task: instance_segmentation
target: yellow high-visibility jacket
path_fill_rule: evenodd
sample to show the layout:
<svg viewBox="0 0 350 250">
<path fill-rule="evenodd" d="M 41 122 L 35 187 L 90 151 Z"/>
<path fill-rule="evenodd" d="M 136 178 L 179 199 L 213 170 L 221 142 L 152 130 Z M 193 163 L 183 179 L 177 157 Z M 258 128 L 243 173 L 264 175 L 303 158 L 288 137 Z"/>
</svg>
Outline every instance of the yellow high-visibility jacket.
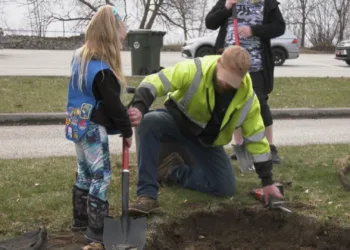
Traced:
<svg viewBox="0 0 350 250">
<path fill-rule="evenodd" d="M 201 58 L 187 59 L 176 64 L 175 66 L 166 68 L 157 73 L 149 75 L 145 77 L 136 91 L 145 88 L 149 90 L 152 95 L 153 99 L 167 95 L 166 102 L 170 100 L 175 104 L 178 110 L 188 118 L 191 123 L 195 124 L 203 130 L 211 118 L 215 103 L 215 93 L 213 77 L 219 55 L 214 55 Z M 255 163 L 261 162 L 265 162 L 271 159 L 269 145 L 265 135 L 265 129 L 260 112 L 260 104 L 253 90 L 251 79 L 248 72 L 243 79 L 241 87 L 237 91 L 227 110 L 221 125 L 220 131 L 212 146 L 223 146 L 231 142 L 233 133 L 235 129 L 241 127 L 243 133 L 245 146 L 252 157 Z M 148 108 L 152 103 L 147 104 Z"/>
</svg>

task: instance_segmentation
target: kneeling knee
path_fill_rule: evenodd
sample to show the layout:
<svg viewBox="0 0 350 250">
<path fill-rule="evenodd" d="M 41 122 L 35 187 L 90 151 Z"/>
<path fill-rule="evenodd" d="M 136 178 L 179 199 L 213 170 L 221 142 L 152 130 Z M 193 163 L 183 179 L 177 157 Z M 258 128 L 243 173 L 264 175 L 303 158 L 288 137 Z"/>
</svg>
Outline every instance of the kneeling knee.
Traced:
<svg viewBox="0 0 350 250">
<path fill-rule="evenodd" d="M 236 194 L 236 187 L 235 185 L 231 185 L 220 189 L 216 194 L 217 196 L 222 197 L 228 197 L 232 196 Z"/>
<path fill-rule="evenodd" d="M 160 112 L 155 111 L 145 114 L 145 115 L 140 124 L 138 127 L 138 131 L 139 135 L 147 135 L 148 133 L 157 132 L 159 135 L 160 130 L 163 131 L 169 124 L 169 115 L 164 112 Z"/>
<path fill-rule="evenodd" d="M 152 112 L 145 114 L 145 115 L 138 127 L 138 129 L 139 133 L 144 134 L 146 134 L 156 127 L 157 121 L 157 115 L 154 114 L 154 112 Z"/>
</svg>

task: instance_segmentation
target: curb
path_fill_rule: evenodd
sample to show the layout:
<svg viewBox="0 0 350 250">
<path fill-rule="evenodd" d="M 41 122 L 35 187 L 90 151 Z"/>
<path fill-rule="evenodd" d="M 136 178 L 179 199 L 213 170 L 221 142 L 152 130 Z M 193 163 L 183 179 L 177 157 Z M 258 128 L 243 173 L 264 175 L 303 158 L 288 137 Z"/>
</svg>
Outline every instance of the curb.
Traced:
<svg viewBox="0 0 350 250">
<path fill-rule="evenodd" d="M 273 109 L 271 110 L 273 117 L 273 119 L 277 120 L 292 119 L 319 119 L 350 118 L 350 108 L 297 108 L 295 109 L 290 108 L 286 109 Z M 59 113 L 0 113 L 0 125 L 57 125 L 64 124 L 65 120 L 65 112 Z"/>
<path fill-rule="evenodd" d="M 325 119 L 346 118 L 350 118 L 350 108 L 284 108 L 282 109 L 273 109 L 271 110 L 273 118 L 274 119 L 278 120 L 287 119 Z"/>
<path fill-rule="evenodd" d="M 0 125 L 53 125 L 57 125 L 64 124 L 65 120 L 65 113 L 61 112 L 57 113 L 0 113 Z"/>
</svg>

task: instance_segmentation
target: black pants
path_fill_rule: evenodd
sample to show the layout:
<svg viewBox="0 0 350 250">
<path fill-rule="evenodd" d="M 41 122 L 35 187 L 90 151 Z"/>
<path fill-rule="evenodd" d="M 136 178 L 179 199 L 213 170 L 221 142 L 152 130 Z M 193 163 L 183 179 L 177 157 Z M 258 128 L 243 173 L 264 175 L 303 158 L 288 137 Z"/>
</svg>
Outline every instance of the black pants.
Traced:
<svg viewBox="0 0 350 250">
<path fill-rule="evenodd" d="M 263 73 L 263 71 L 259 71 L 257 72 L 250 72 L 250 74 L 252 81 L 254 90 L 259 100 L 261 109 L 261 114 L 265 127 L 271 126 L 273 123 L 272 114 L 270 108 L 268 104 L 268 95 L 265 90 L 265 79 Z"/>
</svg>

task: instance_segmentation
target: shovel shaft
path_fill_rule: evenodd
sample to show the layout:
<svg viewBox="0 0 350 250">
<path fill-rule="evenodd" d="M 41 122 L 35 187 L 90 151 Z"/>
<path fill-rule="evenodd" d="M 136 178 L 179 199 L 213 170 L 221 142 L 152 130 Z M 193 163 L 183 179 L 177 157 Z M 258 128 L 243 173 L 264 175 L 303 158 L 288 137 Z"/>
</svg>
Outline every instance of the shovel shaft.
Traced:
<svg viewBox="0 0 350 250">
<path fill-rule="evenodd" d="M 134 218 L 128 215 L 129 201 L 129 149 L 127 146 L 125 139 L 123 139 L 122 174 L 122 216 L 117 220 L 115 220 L 109 216 L 104 217 L 103 243 L 104 247 L 103 249 L 108 250 L 119 250 L 136 249 L 140 250 L 144 248 L 146 242 L 147 222 L 146 217 Z"/>
<path fill-rule="evenodd" d="M 129 149 L 126 145 L 126 142 L 124 138 L 123 141 L 123 154 L 122 159 L 123 163 L 122 170 L 122 215 L 126 215 L 128 214 L 129 202 Z"/>
<path fill-rule="evenodd" d="M 128 214 L 129 204 L 129 172 L 127 172 L 123 171 L 122 174 L 122 214 L 123 216 Z"/>
<path fill-rule="evenodd" d="M 125 140 L 123 137 L 123 148 L 122 163 L 122 167 L 123 171 L 126 170 L 128 171 L 129 169 L 129 148 L 125 145 L 127 145 Z"/>
<path fill-rule="evenodd" d="M 232 7 L 232 16 L 233 20 L 236 19 L 237 19 L 236 6 L 236 4 L 233 4 Z"/>
<path fill-rule="evenodd" d="M 233 4 L 232 9 L 232 16 L 234 29 L 235 41 L 236 45 L 240 46 L 240 43 L 238 33 L 238 26 L 237 17 L 236 8 L 236 4 Z"/>
</svg>

